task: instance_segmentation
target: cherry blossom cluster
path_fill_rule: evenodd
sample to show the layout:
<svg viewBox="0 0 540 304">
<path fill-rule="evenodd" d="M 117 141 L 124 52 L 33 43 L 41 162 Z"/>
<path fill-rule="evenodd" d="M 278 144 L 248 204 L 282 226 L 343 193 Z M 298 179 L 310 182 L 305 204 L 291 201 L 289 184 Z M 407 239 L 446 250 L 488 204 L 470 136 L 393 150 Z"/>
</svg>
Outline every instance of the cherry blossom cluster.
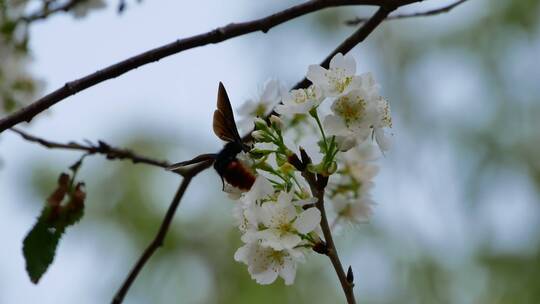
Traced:
<svg viewBox="0 0 540 304">
<path fill-rule="evenodd" d="M 307 88 L 288 91 L 281 86 L 277 80 L 268 80 L 259 96 L 246 102 L 239 112 L 243 118 L 239 123 L 242 128 L 254 127 L 252 134 L 254 145 L 250 153 L 240 153 L 237 158 L 257 176 L 249 192 L 242 192 L 229 186 L 230 196 L 237 199 L 234 212 L 244 245 L 236 251 L 235 260 L 246 264 L 251 277 L 261 284 L 270 284 L 280 276 L 287 285 L 294 282 L 298 262 L 304 261 L 307 254 L 316 250 L 325 241 L 321 229 L 321 206 L 313 189 L 313 181 L 308 180 L 307 175 L 324 176 L 328 183 L 324 187 L 324 199 L 333 206 L 330 222 L 332 229 L 351 223 L 359 223 L 367 220 L 371 214 L 373 203 L 369 191 L 373 184 L 372 179 L 377 174 L 375 142 L 382 152 L 389 148 L 389 141 L 385 132 L 392 124 L 388 102 L 379 95 L 379 86 L 370 73 L 356 75 L 356 62 L 352 56 L 337 54 L 332 58 L 329 69 L 316 65 L 309 66 L 306 77 L 313 83 Z M 270 115 L 273 110 L 279 115 Z"/>
</svg>

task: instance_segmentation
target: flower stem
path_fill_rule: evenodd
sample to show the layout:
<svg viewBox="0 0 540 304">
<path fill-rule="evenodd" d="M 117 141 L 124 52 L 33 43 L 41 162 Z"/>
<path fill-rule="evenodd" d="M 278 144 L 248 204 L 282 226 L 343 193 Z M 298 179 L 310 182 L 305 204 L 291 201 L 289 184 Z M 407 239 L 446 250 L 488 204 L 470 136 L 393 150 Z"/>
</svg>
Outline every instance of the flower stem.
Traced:
<svg viewBox="0 0 540 304">
<path fill-rule="evenodd" d="M 317 108 L 313 108 L 309 113 L 316 121 L 319 129 L 321 133 L 323 140 L 325 152 L 325 155 L 328 151 L 328 145 L 325 133 L 320 120 L 318 114 Z"/>
</svg>

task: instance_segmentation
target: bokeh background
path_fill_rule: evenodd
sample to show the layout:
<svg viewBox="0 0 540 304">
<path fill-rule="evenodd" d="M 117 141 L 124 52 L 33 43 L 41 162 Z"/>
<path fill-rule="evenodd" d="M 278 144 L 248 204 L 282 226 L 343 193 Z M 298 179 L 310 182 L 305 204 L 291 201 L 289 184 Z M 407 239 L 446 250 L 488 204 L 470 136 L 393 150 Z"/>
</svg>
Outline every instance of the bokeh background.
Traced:
<svg viewBox="0 0 540 304">
<path fill-rule="evenodd" d="M 445 15 L 386 22 L 352 52 L 361 71 L 372 71 L 390 102 L 394 118 L 392 150 L 378 161 L 381 168 L 374 191 L 375 211 L 370 223 L 347 229 L 336 239 L 344 262 L 355 269 L 356 293 L 360 303 L 540 303 L 540 2 L 535 0 L 496 1 L 470 0 Z M 175 161 L 221 148 L 210 128 L 218 81 L 224 81 L 236 109 L 269 77 L 277 77 L 289 86 L 302 78 L 309 64 L 318 63 L 354 29 L 342 23 L 355 16 L 369 16 L 374 8 L 338 8 L 312 14 L 272 29 L 267 35 L 257 33 L 175 55 L 96 86 L 63 101 L 23 128 L 33 134 L 63 142 L 101 139 L 113 145 L 129 147 L 142 154 Z M 21 243 L 56 183 L 56 177 L 80 157 L 79 153 L 44 149 L 8 131 L 0 134 L 0 303 L 108 303 L 145 246 L 153 237 L 178 184 L 179 177 L 159 169 L 93 156 L 86 160 L 78 176 L 86 182 L 88 195 L 85 218 L 63 236 L 54 263 L 37 286 L 31 283 L 25 272 Z M 270 286 L 260 286 L 251 280 L 244 265 L 234 262 L 233 253 L 241 243 L 231 215 L 232 204 L 221 191 L 220 179 L 210 170 L 197 177 L 184 198 L 165 243 L 142 272 L 126 298 L 126 303 L 338 303 L 344 299 L 334 272 L 325 257 L 313 254 L 299 269 L 296 284 L 288 288 L 280 281 Z M 8 76 L 16 74 L 32 80 L 27 93 L 41 96 L 71 80 L 158 45 L 233 22 L 254 19 L 301 1 L 167 1 L 145 0 L 139 3 L 129 2 L 122 15 L 117 13 L 117 1 L 109 1 L 107 7 L 90 10 L 84 18 L 74 18 L 72 14 L 57 14 L 30 26 L 27 46 L 16 56 L 4 41 L 0 46 L 3 74 L 0 86 L 5 92 Z M 403 8 L 399 12 L 417 12 L 451 3 L 433 0 Z M 40 1 L 23 1 L 18 10 L 28 12 L 39 7 Z M 14 105 L 34 100 L 21 93 Z M 4 6 L 22 1 L 1 1 Z"/>
</svg>

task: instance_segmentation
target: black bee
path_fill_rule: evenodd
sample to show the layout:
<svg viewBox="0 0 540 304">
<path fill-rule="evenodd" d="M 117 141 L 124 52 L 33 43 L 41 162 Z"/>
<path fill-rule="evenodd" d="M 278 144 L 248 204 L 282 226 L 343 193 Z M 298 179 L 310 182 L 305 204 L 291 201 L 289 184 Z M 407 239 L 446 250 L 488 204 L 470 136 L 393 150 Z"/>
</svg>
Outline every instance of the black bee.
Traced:
<svg viewBox="0 0 540 304">
<path fill-rule="evenodd" d="M 242 190 L 247 191 L 250 189 L 255 181 L 255 177 L 249 168 L 246 168 L 237 158 L 237 154 L 243 151 L 248 153 L 250 146 L 243 142 L 240 136 L 234 119 L 234 115 L 232 109 L 227 93 L 221 81 L 219 85 L 217 101 L 217 108 L 214 113 L 213 118 L 213 129 L 215 134 L 221 139 L 227 142 L 221 151 L 216 154 L 203 154 L 191 160 L 171 165 L 168 169 L 174 171 L 186 166 L 208 160 L 213 159 L 214 163 L 213 165 L 215 169 L 220 176 L 224 187 L 225 181 L 231 185 Z"/>
</svg>

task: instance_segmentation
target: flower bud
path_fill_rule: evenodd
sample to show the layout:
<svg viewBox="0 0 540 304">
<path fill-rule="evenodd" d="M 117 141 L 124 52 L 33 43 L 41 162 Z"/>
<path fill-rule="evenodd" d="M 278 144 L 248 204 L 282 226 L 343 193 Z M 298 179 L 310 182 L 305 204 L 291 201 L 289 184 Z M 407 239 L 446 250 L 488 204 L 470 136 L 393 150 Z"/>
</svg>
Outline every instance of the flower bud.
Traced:
<svg viewBox="0 0 540 304">
<path fill-rule="evenodd" d="M 260 161 L 262 162 L 258 162 L 255 164 L 255 168 L 259 169 L 264 171 L 271 172 L 274 170 L 266 161 Z"/>
<path fill-rule="evenodd" d="M 271 141 L 269 137 L 267 135 L 265 131 L 260 130 L 256 130 L 251 133 L 251 135 L 256 141 L 261 142 L 269 142 Z"/>
<path fill-rule="evenodd" d="M 328 175 L 331 175 L 337 171 L 338 167 L 337 163 L 334 161 L 328 166 L 327 170 L 326 170 Z"/>
<path fill-rule="evenodd" d="M 349 283 L 349 284 L 353 284 L 354 282 L 354 275 L 352 270 L 352 266 L 349 266 L 347 273 L 346 278 Z"/>
<path fill-rule="evenodd" d="M 250 156 L 256 159 L 259 159 L 273 152 L 271 150 L 267 150 L 259 149 L 255 148 L 255 149 L 250 150 L 249 153 Z"/>
<path fill-rule="evenodd" d="M 283 155 L 278 153 L 276 155 L 276 162 L 278 166 L 282 166 L 283 165 L 287 162 L 287 158 Z"/>
<path fill-rule="evenodd" d="M 320 241 L 313 245 L 313 250 L 318 253 L 320 254 L 327 255 L 328 253 L 328 248 L 326 244 L 323 240 L 320 240 Z"/>
<path fill-rule="evenodd" d="M 263 119 L 259 117 L 257 117 L 254 119 L 255 129 L 260 130 L 268 129 L 267 128 L 267 122 Z"/>
<path fill-rule="evenodd" d="M 284 125 L 284 124 L 281 118 L 275 115 L 271 115 L 269 119 L 270 123 L 278 129 L 282 129 Z"/>
</svg>

